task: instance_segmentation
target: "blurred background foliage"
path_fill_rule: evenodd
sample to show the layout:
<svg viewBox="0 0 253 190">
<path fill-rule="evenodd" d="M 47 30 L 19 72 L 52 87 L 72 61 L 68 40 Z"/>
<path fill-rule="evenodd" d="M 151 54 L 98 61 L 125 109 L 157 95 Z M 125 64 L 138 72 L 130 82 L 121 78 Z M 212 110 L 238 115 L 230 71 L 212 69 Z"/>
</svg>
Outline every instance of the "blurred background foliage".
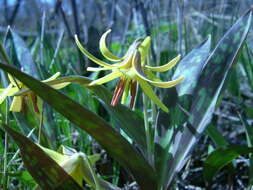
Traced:
<svg viewBox="0 0 253 190">
<path fill-rule="evenodd" d="M 143 37 L 148 35 L 152 36 L 152 65 L 162 65 L 178 54 L 185 55 L 210 35 L 212 36 L 212 48 L 237 19 L 252 5 L 252 0 L 151 0 L 36 0 L 0 0 L 0 40 L 6 45 L 9 54 L 14 64 L 21 69 L 26 69 L 25 65 L 35 65 L 37 71 L 30 74 L 40 79 L 45 79 L 59 71 L 64 76 L 78 74 L 92 78 L 98 77 L 86 71 L 87 67 L 94 64 L 81 54 L 74 43 L 74 34 L 78 35 L 85 46 L 94 56 L 102 58 L 98 48 L 100 36 L 108 29 L 112 29 L 108 42 L 110 49 L 119 56 L 123 55 L 129 45 L 138 37 Z M 228 82 L 228 88 L 220 100 L 211 123 L 209 127 L 215 126 L 219 132 L 214 135 L 210 135 L 211 131 L 207 131 L 209 136 L 216 137 L 219 144 L 214 144 L 207 135 L 201 138 L 186 167 L 176 178 L 176 185 L 178 189 L 220 189 L 244 189 L 252 182 L 253 160 L 240 155 L 233 164 L 237 168 L 236 173 L 231 165 L 219 173 L 212 184 L 207 184 L 203 178 L 203 162 L 207 155 L 216 147 L 228 144 L 235 144 L 252 146 L 253 142 L 251 138 L 253 119 L 253 68 L 252 61 L 253 55 L 252 30 L 251 28 L 248 37 L 233 71 Z M 61 145 L 66 145 L 88 154 L 101 153 L 101 158 L 96 167 L 103 177 L 114 184 L 127 189 L 135 189 L 135 182 L 118 163 L 108 156 L 102 148 L 89 136 L 84 132 L 76 128 L 72 128 L 72 124 L 61 115 L 45 104 L 41 141 L 42 145 L 56 150 Z M 35 183 L 24 169 L 20 157 L 15 155 L 19 148 L 8 140 L 7 158 L 3 158 L 7 138 L 4 132 L 0 130 L 0 177 L 7 173 L 8 179 L 1 181 L 2 185 L 11 189 L 32 189 Z M 41 117 L 34 114 L 31 107 L 24 113 L 7 113 L 5 104 L 0 106 L 1 121 L 8 119 L 10 125 L 35 140 L 37 139 L 37 135 L 31 134 L 31 130 L 41 125 Z M 116 126 L 116 123 L 101 105 L 97 99 L 91 97 L 95 95 L 86 89 L 74 84 L 62 90 L 68 95 Z M 108 83 L 108 87 L 112 92 L 114 83 Z M 160 76 L 164 79 L 170 77 L 172 73 Z M 2 74 L 2 88 L 6 85 Z M 141 109 L 136 109 L 137 113 L 142 116 Z M 12 42 L 7 35 L 7 30 L 12 37 Z M 102 76 L 103 72 L 97 75 Z M 7 162 L 8 167 L 4 168 Z"/>
</svg>

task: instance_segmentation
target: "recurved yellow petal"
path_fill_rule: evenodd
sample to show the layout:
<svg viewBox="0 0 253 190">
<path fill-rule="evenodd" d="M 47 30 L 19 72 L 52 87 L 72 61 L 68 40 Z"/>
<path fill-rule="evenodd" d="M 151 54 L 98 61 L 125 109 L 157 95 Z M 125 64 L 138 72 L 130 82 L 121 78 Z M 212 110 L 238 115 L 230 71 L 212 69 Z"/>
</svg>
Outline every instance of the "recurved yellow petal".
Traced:
<svg viewBox="0 0 253 190">
<path fill-rule="evenodd" d="M 122 73 L 118 71 L 113 71 L 113 72 L 103 77 L 93 81 L 90 83 L 89 82 L 89 86 L 96 85 L 100 85 L 115 79 L 121 76 L 123 76 L 123 73 Z"/>
<path fill-rule="evenodd" d="M 22 108 L 22 97 L 20 96 L 14 96 L 12 103 L 10 107 L 10 111 L 16 112 L 20 112 Z"/>
<path fill-rule="evenodd" d="M 163 72 L 164 72 L 174 67 L 180 59 L 181 56 L 179 55 L 166 64 L 161 66 L 153 67 L 146 65 L 145 66 L 146 68 L 152 71 Z"/>
<path fill-rule="evenodd" d="M 141 55 L 142 65 L 143 66 L 144 66 L 145 60 L 147 57 L 149 52 L 151 41 L 151 37 L 149 36 L 145 38 L 140 45 L 138 49 Z"/>
<path fill-rule="evenodd" d="M 66 160 L 65 161 L 60 163 L 60 165 L 76 182 L 80 185 L 82 185 L 83 177 L 82 169 L 82 165 L 83 159 L 82 154 L 78 153 L 75 153 Z"/>
<path fill-rule="evenodd" d="M 43 147 L 39 145 L 38 145 L 41 149 L 55 161 L 59 164 L 68 160 L 70 158 L 67 156 L 62 154 L 50 149 Z"/>
<path fill-rule="evenodd" d="M 8 77 L 12 85 L 17 87 L 22 88 L 22 83 L 16 79 L 15 79 L 9 74 L 8 73 Z"/>
<path fill-rule="evenodd" d="M 122 60 L 122 58 L 120 58 L 112 54 L 109 50 L 106 45 L 106 40 L 107 36 L 111 31 L 111 29 L 110 29 L 106 31 L 102 36 L 99 42 L 99 47 L 102 54 L 105 58 L 113 62 L 117 62 Z"/>
<path fill-rule="evenodd" d="M 55 89 L 61 89 L 65 87 L 71 83 L 69 82 L 62 82 L 64 83 L 55 84 L 50 86 L 53 87 Z"/>
<path fill-rule="evenodd" d="M 171 81 L 163 82 L 157 81 L 153 81 L 147 78 L 143 71 L 141 65 L 140 54 L 137 50 L 134 54 L 133 61 L 133 66 L 135 70 L 137 76 L 143 80 L 146 80 L 144 81 L 148 82 L 157 87 L 164 88 L 169 88 L 174 86 L 181 82 L 184 78 L 185 77 L 181 77 L 177 79 Z"/>
<path fill-rule="evenodd" d="M 149 84 L 145 81 L 138 77 L 137 76 L 138 83 L 139 81 L 140 86 L 145 94 L 158 106 L 164 111 L 167 112 L 169 112 L 168 108 L 164 105 L 156 95 Z"/>
<path fill-rule="evenodd" d="M 77 35 L 75 35 L 75 40 L 77 45 L 82 53 L 85 55 L 91 60 L 97 64 L 101 66 L 107 67 L 110 68 L 114 68 L 115 66 L 109 64 L 105 62 L 104 62 L 101 60 L 97 58 L 91 54 L 83 47 L 78 39 Z"/>
<path fill-rule="evenodd" d="M 7 88 L 3 89 L 0 90 L 3 90 L 0 95 L 0 104 L 4 101 L 12 89 L 12 84 L 10 84 Z"/>
<path fill-rule="evenodd" d="M 87 71 L 91 71 L 96 72 L 104 70 L 111 70 L 111 68 L 100 67 L 94 68 L 96 67 L 87 67 Z"/>
<path fill-rule="evenodd" d="M 165 82 L 161 82 L 155 81 L 150 80 L 137 72 L 137 75 L 142 79 L 157 87 L 164 88 L 169 88 L 175 86 L 183 80 L 184 80 L 184 77 L 177 78 L 177 79 Z"/>
<path fill-rule="evenodd" d="M 49 78 L 45 80 L 41 81 L 44 82 L 48 82 L 54 80 L 58 77 L 59 77 L 61 73 L 59 72 L 57 72 Z"/>
</svg>

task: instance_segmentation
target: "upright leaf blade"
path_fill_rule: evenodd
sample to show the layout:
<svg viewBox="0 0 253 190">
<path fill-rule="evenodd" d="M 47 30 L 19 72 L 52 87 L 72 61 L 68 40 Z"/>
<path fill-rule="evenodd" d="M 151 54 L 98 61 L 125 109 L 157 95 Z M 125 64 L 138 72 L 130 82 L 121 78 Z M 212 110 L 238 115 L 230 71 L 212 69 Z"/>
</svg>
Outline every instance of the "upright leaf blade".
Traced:
<svg viewBox="0 0 253 190">
<path fill-rule="evenodd" d="M 85 188 L 82 188 L 73 180 L 71 176 L 66 173 L 63 168 L 62 168 L 53 160 L 38 146 L 26 137 L 18 133 L 9 127 L 7 126 L 2 126 L 5 130 L 14 140 L 18 144 L 21 153 L 22 159 L 25 165 L 29 172 L 33 177 L 42 189 L 68 190 L 71 189 L 79 190 L 83 190 Z"/>
<path fill-rule="evenodd" d="M 156 181 L 156 175 L 153 169 L 141 154 L 123 137 L 109 125 L 101 118 L 67 96 L 45 84 L 22 72 L 17 69 L 5 64 L 0 64 L 0 68 L 8 72 L 19 80 L 32 90 L 53 107 L 72 122 L 88 133 L 102 145 L 110 155 L 120 162 L 123 166 L 129 169 L 142 189 L 156 189 L 157 182 Z"/>
<path fill-rule="evenodd" d="M 170 163 L 172 167 L 171 167 L 169 175 L 170 177 L 168 182 L 168 186 L 173 178 L 175 172 L 181 169 L 185 163 L 190 152 L 198 139 L 205 129 L 211 118 L 214 111 L 217 100 L 222 91 L 225 82 L 233 64 L 235 61 L 241 47 L 246 37 L 249 30 L 250 24 L 252 20 L 252 10 L 250 9 L 233 25 L 220 41 L 207 60 L 204 68 L 200 77 L 193 95 L 194 99 L 191 108 L 189 122 L 187 127 L 185 127 L 183 132 L 177 144 L 180 145 L 176 150 L 173 155 L 173 159 Z"/>
<path fill-rule="evenodd" d="M 180 100 L 184 98 L 181 96 L 189 95 L 191 95 L 193 90 L 196 86 L 197 80 L 200 74 L 200 72 L 203 67 L 205 61 L 209 54 L 211 38 L 210 37 L 204 41 L 183 58 L 178 65 L 174 74 L 173 79 L 177 78 L 180 76 L 184 76 L 185 80 L 181 83 L 176 86 L 176 91 L 172 89 L 167 89 L 167 95 L 163 101 L 168 105 L 172 105 L 171 110 L 170 117 L 168 117 L 167 113 L 159 112 L 157 124 L 158 131 L 156 137 L 156 167 L 159 174 L 158 180 L 160 180 L 159 184 L 162 186 L 168 177 L 168 167 L 169 169 L 168 161 L 170 158 L 170 154 L 171 150 L 170 150 L 174 132 L 174 127 L 169 127 L 169 124 L 173 126 L 172 121 L 177 120 L 174 116 L 175 115 L 182 120 L 185 115 L 179 108 L 176 104 L 178 101 L 181 106 L 185 107 L 184 102 Z M 189 96 L 187 97 L 186 101 L 190 102 Z"/>
</svg>

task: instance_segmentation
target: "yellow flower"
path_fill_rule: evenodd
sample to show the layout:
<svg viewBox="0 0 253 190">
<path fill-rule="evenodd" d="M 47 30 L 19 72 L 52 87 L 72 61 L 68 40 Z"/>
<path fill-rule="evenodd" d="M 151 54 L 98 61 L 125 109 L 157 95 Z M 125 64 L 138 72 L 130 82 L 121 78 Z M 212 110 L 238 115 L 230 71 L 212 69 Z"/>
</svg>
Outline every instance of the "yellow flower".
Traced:
<svg viewBox="0 0 253 190">
<path fill-rule="evenodd" d="M 17 96 L 15 96 L 15 94 L 27 88 L 24 84 L 19 81 L 15 79 L 10 75 L 8 73 L 8 77 L 10 81 L 10 83 L 7 88 L 0 88 L 0 93 L 1 91 L 0 98 L 0 105 L 7 97 L 8 96 L 14 96 L 10 107 L 10 111 L 16 112 L 20 112 L 22 110 L 22 106 L 23 107 L 27 97 L 30 97 L 33 105 L 34 109 L 35 112 L 39 113 L 38 102 L 37 94 L 36 96 L 35 93 L 31 92 L 25 93 L 21 95 Z M 69 82 L 62 82 L 64 83 L 60 83 L 52 85 L 51 86 L 56 89 L 60 89 L 63 88 L 69 84 L 71 83 Z M 54 74 L 54 75 L 47 79 L 42 81 L 42 82 L 47 83 L 47 82 L 55 80 L 60 74 L 60 72 L 58 72 Z"/>
<path fill-rule="evenodd" d="M 151 40 L 150 36 L 143 39 L 139 39 L 135 40 L 126 53 L 122 58 L 117 57 L 110 52 L 106 45 L 106 39 L 107 35 L 112 31 L 108 29 L 102 36 L 100 40 L 100 50 L 104 57 L 110 61 L 117 62 L 113 64 L 109 64 L 95 57 L 91 54 L 83 47 L 79 41 L 77 36 L 75 35 L 76 44 L 84 55 L 85 54 L 90 60 L 103 67 L 98 68 L 90 67 L 87 68 L 88 71 L 92 71 L 111 70 L 111 73 L 103 77 L 93 81 L 88 85 L 100 85 L 110 81 L 117 78 L 121 78 L 116 88 L 111 102 L 112 106 L 116 105 L 120 97 L 122 96 L 121 104 L 125 104 L 130 91 L 131 98 L 130 105 L 131 109 L 134 104 L 135 99 L 137 90 L 137 82 L 144 92 L 156 105 L 160 107 L 163 111 L 168 112 L 168 108 L 164 105 L 156 95 L 149 84 L 150 84 L 156 87 L 164 88 L 168 88 L 172 87 L 176 85 L 184 79 L 184 77 L 180 77 L 176 79 L 171 81 L 163 82 L 154 76 L 153 71 L 159 72 L 163 72 L 167 71 L 177 64 L 181 56 L 179 55 L 163 66 L 153 67 L 145 65 L 149 52 Z"/>
<path fill-rule="evenodd" d="M 56 162 L 81 186 L 83 186 L 83 180 L 84 180 L 93 187 L 95 187 L 94 177 L 97 177 L 94 172 L 93 167 L 98 160 L 100 159 L 100 155 L 99 154 L 95 154 L 90 156 L 86 156 L 84 153 L 78 152 L 77 152 L 73 149 L 71 149 L 71 153 L 66 147 L 62 146 L 60 148 L 60 152 L 57 152 L 53 150 L 38 145 L 42 150 Z"/>
</svg>

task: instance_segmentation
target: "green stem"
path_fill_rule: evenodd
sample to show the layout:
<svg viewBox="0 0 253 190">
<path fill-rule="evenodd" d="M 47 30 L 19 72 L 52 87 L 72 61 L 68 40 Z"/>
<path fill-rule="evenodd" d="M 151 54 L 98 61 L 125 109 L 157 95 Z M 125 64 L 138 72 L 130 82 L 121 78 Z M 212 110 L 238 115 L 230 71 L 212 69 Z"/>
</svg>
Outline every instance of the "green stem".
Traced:
<svg viewBox="0 0 253 190">
<path fill-rule="evenodd" d="M 42 129 L 43 125 L 43 121 L 44 109 L 44 103 L 42 103 L 42 110 L 40 116 L 39 130 L 38 135 L 38 144 L 40 144 L 41 136 Z"/>
<path fill-rule="evenodd" d="M 5 190 L 7 190 L 8 177 L 7 172 L 7 160 L 8 144 L 8 136 L 6 131 L 5 134 L 5 138 L 4 153 L 4 161 L 3 176 L 4 181 L 3 185 L 4 183 L 3 188 Z M 8 99 L 6 102 L 6 106 L 5 115 L 6 113 L 5 120 L 5 124 L 8 125 Z"/>
<path fill-rule="evenodd" d="M 155 146 L 154 139 L 155 141 L 156 131 L 157 133 L 155 126 L 156 126 L 157 112 L 156 106 L 153 101 L 151 101 L 152 115 L 152 125 L 151 129 L 155 132 L 153 134 L 151 144 L 152 142 L 152 152 L 154 152 Z"/>
<path fill-rule="evenodd" d="M 148 161 L 149 161 L 151 165 L 152 163 L 152 151 L 151 136 L 148 120 L 148 111 L 147 113 L 148 105 L 148 99 L 144 93 L 143 94 L 143 104 L 144 120 L 145 129 L 146 137 L 147 149 L 147 153 Z"/>
</svg>

